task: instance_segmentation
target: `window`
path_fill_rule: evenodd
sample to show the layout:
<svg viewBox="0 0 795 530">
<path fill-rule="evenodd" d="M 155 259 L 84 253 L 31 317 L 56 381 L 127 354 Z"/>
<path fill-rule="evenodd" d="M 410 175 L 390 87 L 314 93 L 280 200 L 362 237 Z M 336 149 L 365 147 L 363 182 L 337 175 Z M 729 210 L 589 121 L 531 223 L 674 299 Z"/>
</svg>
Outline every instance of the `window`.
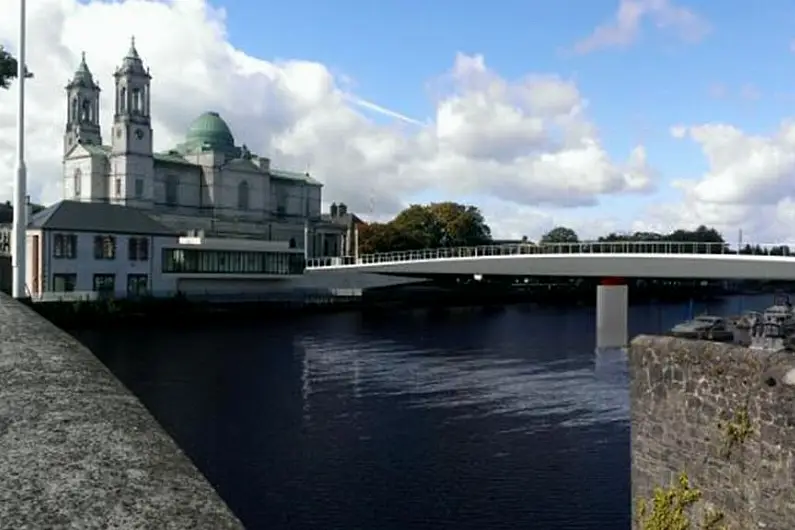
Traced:
<svg viewBox="0 0 795 530">
<path fill-rule="evenodd" d="M 78 167 L 74 172 L 73 179 L 73 188 L 75 197 L 80 197 L 81 195 L 82 175 L 81 171 Z"/>
<path fill-rule="evenodd" d="M 77 274 L 53 274 L 53 291 L 58 292 L 70 292 L 75 291 L 77 280 Z"/>
<path fill-rule="evenodd" d="M 185 273 L 287 275 L 302 274 L 305 266 L 303 255 L 296 252 L 223 251 L 190 249 L 164 249 L 162 270 L 166 273 Z"/>
<path fill-rule="evenodd" d="M 178 189 L 179 181 L 177 175 L 167 175 L 165 181 L 165 201 L 167 205 L 172 206 L 176 206 L 178 203 Z"/>
<path fill-rule="evenodd" d="M 249 187 L 247 181 L 242 181 L 238 186 L 238 210 L 247 210 L 249 207 Z"/>
<path fill-rule="evenodd" d="M 116 240 L 114 236 L 106 235 L 97 235 L 94 239 L 94 255 L 95 259 L 100 259 L 113 260 L 116 256 Z"/>
<path fill-rule="evenodd" d="M 120 178 L 116 178 L 115 181 L 114 185 L 115 189 L 115 195 L 119 198 L 122 194 L 122 182 Z"/>
<path fill-rule="evenodd" d="M 55 233 L 53 239 L 53 257 L 60 259 L 76 259 L 77 250 L 77 236 L 73 234 L 61 234 Z"/>
<path fill-rule="evenodd" d="M 139 88 L 132 88 L 132 114 L 139 114 L 141 110 L 141 94 Z"/>
<path fill-rule="evenodd" d="M 149 240 L 145 237 L 130 237 L 128 241 L 128 259 L 131 261 L 147 261 L 149 258 Z"/>
<path fill-rule="evenodd" d="M 148 276 L 144 274 L 128 274 L 127 279 L 127 290 L 128 296 L 142 296 L 148 293 Z"/>
<path fill-rule="evenodd" d="M 95 274 L 93 277 L 93 290 L 101 294 L 112 294 L 115 289 L 115 274 Z"/>
<path fill-rule="evenodd" d="M 143 180 L 139 178 L 135 180 L 135 189 L 134 187 L 135 198 L 138 199 L 142 198 L 144 193 L 144 184 Z"/>
</svg>

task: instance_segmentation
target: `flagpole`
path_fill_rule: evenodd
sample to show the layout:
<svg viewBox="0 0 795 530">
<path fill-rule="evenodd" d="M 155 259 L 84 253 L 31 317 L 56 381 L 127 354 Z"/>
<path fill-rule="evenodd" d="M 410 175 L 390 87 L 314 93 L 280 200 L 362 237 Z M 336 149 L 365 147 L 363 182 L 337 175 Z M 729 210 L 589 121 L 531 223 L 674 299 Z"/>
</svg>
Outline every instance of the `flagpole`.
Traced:
<svg viewBox="0 0 795 530">
<path fill-rule="evenodd" d="M 17 142 L 17 157 L 13 203 L 13 218 L 12 293 L 15 298 L 25 298 L 26 262 L 26 227 L 27 223 L 26 190 L 25 139 L 25 84 L 28 74 L 26 66 L 26 0 L 20 0 L 20 8 L 18 54 L 17 62 L 18 66 L 17 77 L 18 89 Z"/>
</svg>

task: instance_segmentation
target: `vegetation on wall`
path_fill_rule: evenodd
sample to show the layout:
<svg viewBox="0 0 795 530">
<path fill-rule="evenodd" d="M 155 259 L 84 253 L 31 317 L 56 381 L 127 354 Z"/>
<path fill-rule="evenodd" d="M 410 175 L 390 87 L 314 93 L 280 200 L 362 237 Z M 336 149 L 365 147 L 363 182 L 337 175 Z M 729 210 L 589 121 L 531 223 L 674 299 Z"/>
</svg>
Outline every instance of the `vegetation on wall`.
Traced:
<svg viewBox="0 0 795 530">
<path fill-rule="evenodd" d="M 638 502 L 637 518 L 639 530 L 723 530 L 727 529 L 722 524 L 724 517 L 723 513 L 713 510 L 705 510 L 704 515 L 697 527 L 691 519 L 692 507 L 701 500 L 702 494 L 700 490 L 691 486 L 689 479 L 685 473 L 681 473 L 676 484 L 672 485 L 668 488 L 656 488 L 650 500 L 642 499 Z"/>
<path fill-rule="evenodd" d="M 727 459 L 731 457 L 732 451 L 737 447 L 743 444 L 754 432 L 747 409 L 743 408 L 735 412 L 733 418 L 726 422 L 722 422 L 718 425 L 725 437 L 723 456 Z"/>
</svg>

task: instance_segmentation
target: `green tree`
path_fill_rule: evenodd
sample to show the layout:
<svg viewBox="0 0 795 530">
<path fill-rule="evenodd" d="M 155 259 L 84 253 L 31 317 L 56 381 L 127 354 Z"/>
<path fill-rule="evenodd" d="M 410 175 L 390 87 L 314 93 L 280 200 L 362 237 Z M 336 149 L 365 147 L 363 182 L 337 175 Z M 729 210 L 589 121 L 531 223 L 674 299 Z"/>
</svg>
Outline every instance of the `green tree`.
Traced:
<svg viewBox="0 0 795 530">
<path fill-rule="evenodd" d="M 461 246 L 475 246 L 491 243 L 491 231 L 477 207 L 450 202 L 425 205 L 412 205 L 401 212 L 389 223 L 372 223 L 360 229 L 359 236 L 359 251 L 364 254 L 369 253 Z"/>
<path fill-rule="evenodd" d="M 17 61 L 10 53 L 6 51 L 4 47 L 0 46 L 0 88 L 7 89 L 9 88 L 11 81 L 17 77 L 18 67 Z"/>
<path fill-rule="evenodd" d="M 542 236 L 540 243 L 544 244 L 567 243 L 576 243 L 580 241 L 577 234 L 573 229 L 566 227 L 560 226 L 554 228 Z"/>
<path fill-rule="evenodd" d="M 450 202 L 429 204 L 428 209 L 431 215 L 436 221 L 440 246 L 447 247 L 474 246 L 487 244 L 492 242 L 491 231 L 482 214 L 477 207 Z"/>
</svg>

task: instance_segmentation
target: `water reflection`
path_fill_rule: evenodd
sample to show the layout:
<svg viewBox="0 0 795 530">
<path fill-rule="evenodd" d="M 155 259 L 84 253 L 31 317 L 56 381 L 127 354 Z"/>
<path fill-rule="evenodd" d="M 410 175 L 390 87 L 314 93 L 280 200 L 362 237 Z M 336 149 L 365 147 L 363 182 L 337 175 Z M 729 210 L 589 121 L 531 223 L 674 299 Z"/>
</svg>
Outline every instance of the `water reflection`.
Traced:
<svg viewBox="0 0 795 530">
<path fill-rule="evenodd" d="M 207 476 L 249 529 L 502 529 L 529 528 L 601 529 L 629 527 L 629 453 L 626 357 L 618 353 L 594 354 L 594 315 L 591 309 L 562 310 L 516 307 L 497 312 L 455 311 L 440 314 L 402 313 L 379 319 L 354 314 L 326 316 L 247 329 L 194 331 L 187 333 L 82 333 L 80 337 L 135 392 Z M 634 307 L 629 315 L 632 333 L 659 331 L 685 318 L 685 306 Z"/>
</svg>

